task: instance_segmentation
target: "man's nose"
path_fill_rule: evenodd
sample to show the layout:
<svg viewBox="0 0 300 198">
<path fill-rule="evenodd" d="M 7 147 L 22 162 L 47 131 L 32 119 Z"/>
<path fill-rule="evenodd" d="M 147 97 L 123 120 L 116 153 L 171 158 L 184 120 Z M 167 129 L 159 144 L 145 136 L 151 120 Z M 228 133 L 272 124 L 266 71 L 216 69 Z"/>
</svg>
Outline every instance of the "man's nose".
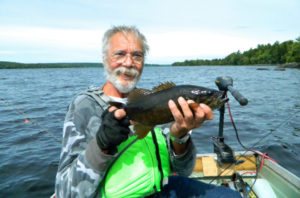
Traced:
<svg viewBox="0 0 300 198">
<path fill-rule="evenodd" d="M 131 54 L 127 54 L 123 63 L 124 66 L 132 66 L 133 60 Z"/>
</svg>

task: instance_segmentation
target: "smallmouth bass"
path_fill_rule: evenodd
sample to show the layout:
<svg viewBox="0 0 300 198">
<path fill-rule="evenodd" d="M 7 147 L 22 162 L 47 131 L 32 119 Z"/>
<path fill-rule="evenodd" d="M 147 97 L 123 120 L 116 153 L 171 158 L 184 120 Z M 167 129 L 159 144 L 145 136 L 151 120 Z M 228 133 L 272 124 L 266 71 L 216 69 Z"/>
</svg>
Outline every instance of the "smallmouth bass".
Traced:
<svg viewBox="0 0 300 198">
<path fill-rule="evenodd" d="M 180 85 L 176 86 L 174 83 L 168 82 L 155 87 L 151 90 L 141 89 L 136 89 L 131 92 L 128 97 L 128 103 L 123 107 L 129 119 L 137 123 L 134 128 L 139 139 L 145 137 L 150 130 L 156 125 L 163 124 L 170 122 L 174 120 L 173 116 L 168 106 L 168 101 L 173 100 L 176 104 L 179 110 L 181 110 L 180 106 L 177 100 L 180 96 L 187 100 L 193 100 L 198 104 L 203 103 L 209 106 L 213 110 L 218 108 L 228 101 L 228 98 L 222 98 L 223 94 L 223 91 L 220 91 L 203 87 L 191 85 Z"/>
</svg>

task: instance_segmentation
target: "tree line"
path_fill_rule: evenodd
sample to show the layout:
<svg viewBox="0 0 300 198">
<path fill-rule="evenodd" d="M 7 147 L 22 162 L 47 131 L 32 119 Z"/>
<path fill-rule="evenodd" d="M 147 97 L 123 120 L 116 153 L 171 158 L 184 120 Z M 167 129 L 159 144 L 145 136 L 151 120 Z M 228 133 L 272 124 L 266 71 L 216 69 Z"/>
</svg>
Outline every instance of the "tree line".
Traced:
<svg viewBox="0 0 300 198">
<path fill-rule="evenodd" d="M 20 63 L 16 62 L 0 61 L 0 69 L 26 69 L 35 68 L 33 69 L 42 68 L 76 68 L 95 67 L 103 67 L 103 63 Z M 161 66 L 163 65 L 153 64 L 145 64 L 145 66 Z"/>
<path fill-rule="evenodd" d="M 12 69 L 21 68 L 19 69 L 25 68 L 23 69 L 32 68 L 66 68 L 83 67 L 101 67 L 104 65 L 101 63 L 27 63 L 20 63 L 14 62 L 0 61 L 0 69 Z"/>
<path fill-rule="evenodd" d="M 230 54 L 222 59 L 214 59 L 210 60 L 206 59 L 188 60 L 181 62 L 176 62 L 171 65 L 174 66 L 185 66 L 208 65 L 251 65 L 266 64 L 273 65 L 291 63 L 293 62 L 300 63 L 300 37 L 294 40 L 296 41 L 290 40 L 281 43 L 277 41 L 272 45 L 270 44 L 259 44 L 255 49 L 251 49 L 242 53 L 239 51 Z"/>
</svg>

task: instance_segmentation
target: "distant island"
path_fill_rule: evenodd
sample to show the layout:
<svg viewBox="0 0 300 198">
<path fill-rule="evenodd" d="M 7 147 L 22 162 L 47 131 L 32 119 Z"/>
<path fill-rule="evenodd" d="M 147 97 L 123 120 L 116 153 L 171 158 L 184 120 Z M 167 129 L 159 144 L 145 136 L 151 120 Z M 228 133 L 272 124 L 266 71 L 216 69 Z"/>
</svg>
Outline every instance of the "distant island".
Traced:
<svg viewBox="0 0 300 198">
<path fill-rule="evenodd" d="M 290 40 L 280 43 L 277 40 L 273 45 L 269 44 L 264 45 L 260 44 L 255 49 L 251 49 L 242 53 L 239 51 L 230 54 L 222 59 L 215 59 L 209 60 L 205 59 L 187 60 L 180 62 L 176 62 L 171 65 L 174 66 L 190 66 L 213 65 L 279 65 L 289 67 L 289 65 L 295 67 L 300 68 L 300 36 L 294 41 Z"/>
</svg>

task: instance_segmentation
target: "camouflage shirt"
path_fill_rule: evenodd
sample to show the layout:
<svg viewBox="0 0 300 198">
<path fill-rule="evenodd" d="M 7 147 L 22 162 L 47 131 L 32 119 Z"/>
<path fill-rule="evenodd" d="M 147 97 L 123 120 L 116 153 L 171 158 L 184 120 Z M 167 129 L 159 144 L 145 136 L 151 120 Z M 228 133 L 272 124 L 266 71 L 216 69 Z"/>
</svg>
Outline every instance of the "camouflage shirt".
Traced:
<svg viewBox="0 0 300 198">
<path fill-rule="evenodd" d="M 101 152 L 96 142 L 95 135 L 101 123 L 101 114 L 108 106 L 108 101 L 102 100 L 103 96 L 108 99 L 108 96 L 98 91 L 98 95 L 100 96 L 100 100 L 96 100 L 95 97 L 91 97 L 87 92 L 77 95 L 70 104 L 66 116 L 63 129 L 63 135 L 62 148 L 55 185 L 55 194 L 57 198 L 82 197 L 96 197 L 99 192 L 99 185 L 102 179 L 105 174 L 106 168 L 110 161 L 114 159 L 117 155 L 108 155 Z M 196 156 L 196 149 L 191 139 L 189 142 L 187 150 L 183 155 L 175 155 L 170 145 L 169 134 L 169 129 L 165 127 L 164 132 L 167 143 L 171 161 L 171 166 L 172 172 L 185 176 L 190 175 L 194 167 Z"/>
</svg>

